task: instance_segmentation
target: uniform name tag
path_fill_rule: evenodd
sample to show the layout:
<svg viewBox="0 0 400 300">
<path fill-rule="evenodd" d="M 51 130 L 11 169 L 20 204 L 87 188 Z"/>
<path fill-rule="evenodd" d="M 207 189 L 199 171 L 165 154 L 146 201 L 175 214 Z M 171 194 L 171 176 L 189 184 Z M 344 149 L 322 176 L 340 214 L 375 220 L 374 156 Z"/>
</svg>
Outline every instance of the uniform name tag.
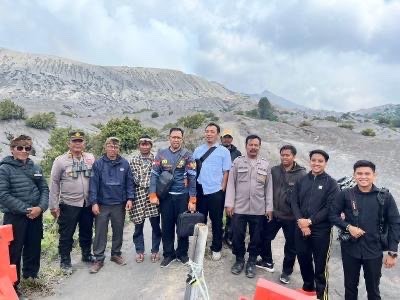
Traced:
<svg viewBox="0 0 400 300">
<path fill-rule="evenodd" d="M 123 170 L 124 172 L 124 168 L 120 168 L 121 173 Z"/>
</svg>

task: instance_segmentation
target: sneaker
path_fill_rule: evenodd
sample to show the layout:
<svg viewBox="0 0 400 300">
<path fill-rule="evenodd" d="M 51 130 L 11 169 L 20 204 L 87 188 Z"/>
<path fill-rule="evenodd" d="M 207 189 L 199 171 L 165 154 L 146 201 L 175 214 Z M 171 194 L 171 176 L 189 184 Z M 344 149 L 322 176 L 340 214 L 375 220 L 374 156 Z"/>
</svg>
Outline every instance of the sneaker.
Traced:
<svg viewBox="0 0 400 300">
<path fill-rule="evenodd" d="M 111 256 L 110 261 L 115 262 L 117 264 L 122 266 L 127 264 L 123 257 L 121 256 L 113 255 L 115 256 Z"/>
<path fill-rule="evenodd" d="M 183 265 L 187 265 L 189 261 L 189 257 L 187 255 L 183 255 L 185 256 L 177 257 L 177 260 L 181 262 Z"/>
<path fill-rule="evenodd" d="M 231 267 L 231 273 L 235 275 L 238 275 L 243 271 L 244 267 L 244 261 L 242 260 L 236 260 L 235 264 Z"/>
<path fill-rule="evenodd" d="M 245 271 L 246 276 L 249 278 L 254 278 L 256 274 L 256 266 L 254 261 L 247 261 Z"/>
<path fill-rule="evenodd" d="M 290 283 L 290 275 L 288 275 L 282 272 L 282 273 L 279 280 L 283 283 L 286 284 Z"/>
<path fill-rule="evenodd" d="M 160 266 L 161 268 L 165 268 L 169 266 L 175 259 L 172 257 L 164 257 L 164 258 L 161 263 Z"/>
<path fill-rule="evenodd" d="M 215 261 L 219 261 L 221 258 L 221 254 L 220 250 L 219 252 L 216 252 L 212 251 L 212 260 Z"/>
<path fill-rule="evenodd" d="M 82 254 L 81 261 L 87 263 L 93 263 L 95 261 L 95 257 L 91 254 L 90 253 L 88 254 Z"/>
<path fill-rule="evenodd" d="M 263 260 L 258 260 L 256 263 L 256 267 L 260 268 L 272 273 L 275 271 L 274 268 L 274 263 L 270 263 Z"/>
<path fill-rule="evenodd" d="M 71 264 L 64 263 L 60 263 L 60 268 L 63 274 L 66 275 L 70 275 L 74 272 L 73 271 Z"/>
<path fill-rule="evenodd" d="M 90 274 L 91 273 L 93 274 L 98 273 L 99 270 L 104 266 L 104 262 L 100 261 L 95 261 L 92 266 L 90 270 Z"/>
</svg>

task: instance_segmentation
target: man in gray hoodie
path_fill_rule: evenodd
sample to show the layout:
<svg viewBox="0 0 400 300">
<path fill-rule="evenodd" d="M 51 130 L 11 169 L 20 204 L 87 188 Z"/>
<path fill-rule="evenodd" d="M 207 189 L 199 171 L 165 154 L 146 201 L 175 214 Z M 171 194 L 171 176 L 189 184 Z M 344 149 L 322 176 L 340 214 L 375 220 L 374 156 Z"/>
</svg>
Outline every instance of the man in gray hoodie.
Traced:
<svg viewBox="0 0 400 300">
<path fill-rule="evenodd" d="M 250 241 L 247 249 L 249 256 L 245 272 L 247 277 L 252 278 L 255 276 L 255 266 L 258 249 L 264 216 L 267 215 L 271 218 L 273 209 L 272 194 L 272 180 L 269 162 L 263 158 L 259 157 L 259 152 L 261 144 L 261 139 L 256 135 L 249 135 L 246 139 L 246 156 L 241 156 L 235 159 L 231 170 L 229 173 L 225 202 L 226 214 L 232 217 L 233 244 L 232 251 L 236 258 L 236 263 L 231 267 L 231 272 L 236 275 L 240 274 L 244 268 L 244 258 L 246 250 L 245 245 L 246 228 L 249 224 Z"/>
<path fill-rule="evenodd" d="M 282 227 L 285 239 L 283 268 L 280 278 L 281 282 L 287 284 L 289 283 L 296 257 L 296 253 L 294 236 L 296 225 L 296 221 L 289 204 L 291 192 L 297 180 L 306 175 L 306 169 L 296 163 L 295 159 L 297 152 L 296 148 L 291 145 L 283 145 L 280 150 L 280 154 L 281 164 L 272 167 L 271 171 L 273 182 L 273 199 L 274 209 L 272 221 L 265 219 L 262 237 L 263 239 L 260 253 L 262 260 L 257 261 L 256 266 L 270 272 L 274 272 L 274 265 L 272 257 L 271 242 Z"/>
</svg>

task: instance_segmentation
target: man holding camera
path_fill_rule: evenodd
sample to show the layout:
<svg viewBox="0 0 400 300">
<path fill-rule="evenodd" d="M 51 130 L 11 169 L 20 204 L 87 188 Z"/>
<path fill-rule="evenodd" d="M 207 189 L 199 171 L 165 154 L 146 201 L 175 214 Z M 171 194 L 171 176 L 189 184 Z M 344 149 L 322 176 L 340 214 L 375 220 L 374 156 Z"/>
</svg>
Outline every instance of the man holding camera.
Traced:
<svg viewBox="0 0 400 300">
<path fill-rule="evenodd" d="M 330 221 L 344 232 L 340 235 L 341 243 L 341 250 L 344 274 L 345 300 L 358 300 L 358 288 L 361 265 L 363 268 L 366 288 L 369 300 L 381 299 L 379 288 L 382 264 L 387 268 L 391 268 L 396 264 L 400 234 L 400 218 L 398 209 L 392 195 L 385 189 L 378 189 L 374 184 L 376 176 L 375 171 L 375 164 L 366 160 L 359 160 L 353 165 L 354 174 L 353 176 L 357 184 L 355 187 L 341 191 L 335 199 L 331 208 L 330 215 Z M 388 250 L 387 255 L 383 258 L 384 250 Z M 343 212 L 345 216 L 343 220 L 341 216 Z"/>
<path fill-rule="evenodd" d="M 68 275 L 72 273 L 71 257 L 70 255 L 73 243 L 73 236 L 77 225 L 79 224 L 79 243 L 82 250 L 82 262 L 93 262 L 93 257 L 91 253 L 92 239 L 93 217 L 91 207 L 88 202 L 89 184 L 92 168 L 95 159 L 93 154 L 85 152 L 85 134 L 81 131 L 73 131 L 69 133 L 68 152 L 61 155 L 56 158 L 53 164 L 51 172 L 51 178 L 49 204 L 51 212 L 54 218 L 58 219 L 59 229 L 59 244 L 60 266 L 61 270 Z"/>
</svg>

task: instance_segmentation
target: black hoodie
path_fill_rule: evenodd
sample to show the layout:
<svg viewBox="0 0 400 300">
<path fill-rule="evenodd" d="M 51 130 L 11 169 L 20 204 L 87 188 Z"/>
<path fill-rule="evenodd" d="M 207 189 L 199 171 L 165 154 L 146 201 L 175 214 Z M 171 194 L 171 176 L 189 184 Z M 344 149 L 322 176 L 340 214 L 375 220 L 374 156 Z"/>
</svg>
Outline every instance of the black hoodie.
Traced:
<svg viewBox="0 0 400 300">
<path fill-rule="evenodd" d="M 330 207 L 336 195 L 340 191 L 336 181 L 331 176 L 324 172 L 316 176 L 310 171 L 307 175 L 300 179 L 296 184 L 292 194 L 291 201 L 292 210 L 296 220 L 303 218 L 312 220 L 312 228 L 330 228 L 331 226 L 329 219 L 329 213 Z"/>
<path fill-rule="evenodd" d="M 296 182 L 300 179 L 307 174 L 306 169 L 295 162 L 292 168 L 287 172 L 281 164 L 271 168 L 271 172 L 273 181 L 273 206 L 274 204 L 273 212 L 274 216 L 278 218 L 289 220 L 294 220 L 295 218 L 292 212 L 290 205 L 290 196 Z"/>
</svg>

